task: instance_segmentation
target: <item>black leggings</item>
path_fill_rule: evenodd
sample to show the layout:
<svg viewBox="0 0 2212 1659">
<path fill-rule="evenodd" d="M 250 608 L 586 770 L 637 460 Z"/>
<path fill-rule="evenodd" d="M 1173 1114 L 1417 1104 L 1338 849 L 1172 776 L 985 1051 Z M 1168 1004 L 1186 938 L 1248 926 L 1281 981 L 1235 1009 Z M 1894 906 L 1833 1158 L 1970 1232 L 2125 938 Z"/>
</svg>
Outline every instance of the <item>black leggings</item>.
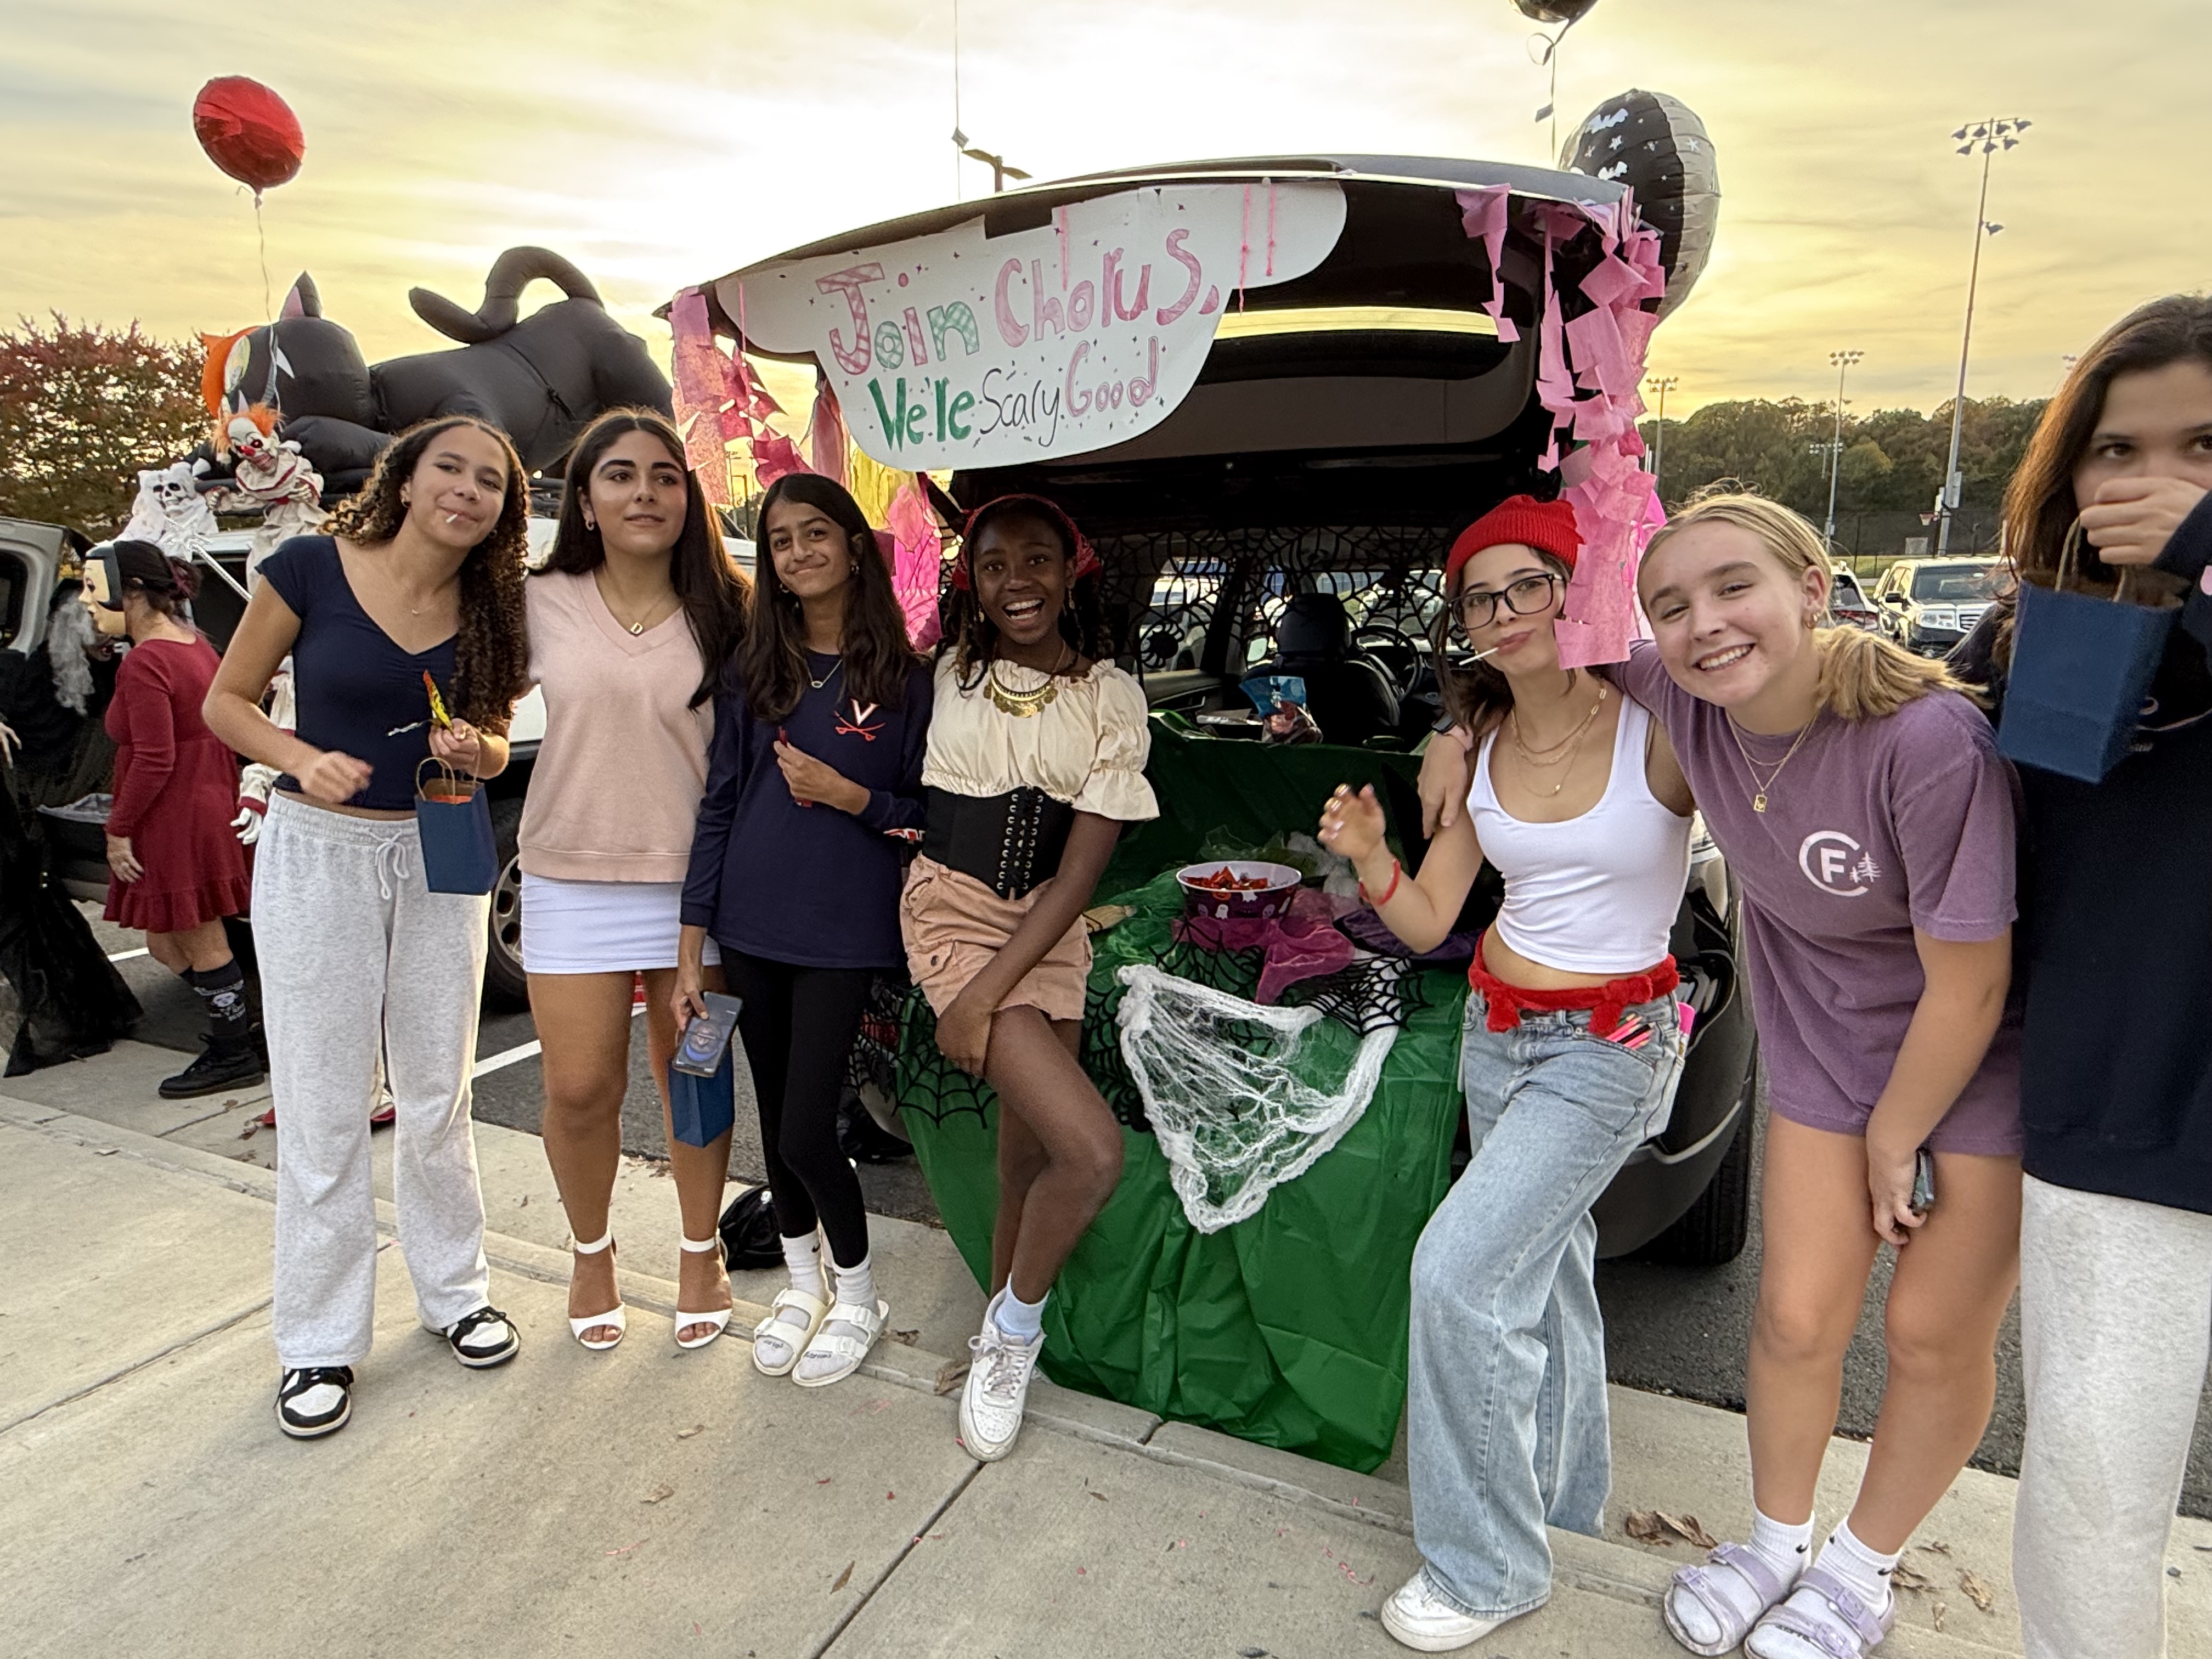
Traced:
<svg viewBox="0 0 2212 1659">
<path fill-rule="evenodd" d="M 819 1220 L 836 1263 L 852 1268 L 866 1258 L 870 1248 L 864 1203 L 857 1176 L 837 1142 L 837 1109 L 874 970 L 799 967 L 733 951 L 724 945 L 721 965 L 730 992 L 744 1000 L 738 1022 L 757 1100 L 762 1139 L 778 1231 L 786 1237 L 811 1234 Z"/>
</svg>

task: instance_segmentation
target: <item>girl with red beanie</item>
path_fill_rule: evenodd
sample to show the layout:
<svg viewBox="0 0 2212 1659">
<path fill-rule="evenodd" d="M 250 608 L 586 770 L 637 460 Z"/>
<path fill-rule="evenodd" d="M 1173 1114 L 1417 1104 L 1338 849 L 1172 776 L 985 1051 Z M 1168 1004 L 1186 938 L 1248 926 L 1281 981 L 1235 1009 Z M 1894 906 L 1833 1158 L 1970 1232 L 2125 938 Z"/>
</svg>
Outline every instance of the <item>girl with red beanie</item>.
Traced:
<svg viewBox="0 0 2212 1659">
<path fill-rule="evenodd" d="M 1416 952 L 1433 949 L 1449 933 L 1484 861 L 1504 876 L 1505 900 L 1474 957 L 1461 1064 L 1474 1158 L 1422 1234 L 1413 1265 L 1407 1438 L 1416 1537 L 1425 1565 L 1384 1603 L 1381 1621 L 1401 1644 L 1425 1652 L 1460 1649 L 1545 1602 L 1552 1589 L 1547 1525 L 1598 1535 L 1610 1478 L 1603 1331 L 1593 1279 L 1597 1233 L 1589 1209 L 1632 1151 L 1666 1124 L 1685 1052 L 1669 938 L 1688 868 L 1692 797 L 1662 727 L 1602 679 L 1561 666 L 1554 629 L 1581 543 L 1570 506 L 1522 496 L 1510 499 L 1462 533 L 1449 554 L 1435 660 L 1455 623 L 1477 660 L 1444 678 L 1446 708 L 1477 744 L 1462 812 L 1433 842 L 1417 876 L 1407 874 L 1383 842 L 1384 818 L 1372 790 L 1337 790 L 1322 814 L 1321 840 L 1351 860 L 1377 914 Z"/>
</svg>

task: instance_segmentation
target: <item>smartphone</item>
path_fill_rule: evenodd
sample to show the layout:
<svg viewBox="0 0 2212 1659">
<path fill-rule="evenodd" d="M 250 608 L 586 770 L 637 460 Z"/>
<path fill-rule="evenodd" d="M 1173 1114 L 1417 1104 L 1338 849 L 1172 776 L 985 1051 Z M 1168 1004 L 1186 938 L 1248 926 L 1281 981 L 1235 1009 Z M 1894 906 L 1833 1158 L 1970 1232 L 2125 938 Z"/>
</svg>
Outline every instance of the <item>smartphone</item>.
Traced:
<svg viewBox="0 0 2212 1659">
<path fill-rule="evenodd" d="M 740 999 L 709 990 L 701 994 L 708 1011 L 690 1019 L 671 1062 L 672 1068 L 701 1077 L 711 1077 L 719 1071 L 729 1048 L 743 1005 Z"/>
<path fill-rule="evenodd" d="M 1915 1175 L 1907 1207 L 1917 1216 L 1924 1216 L 1934 1207 L 1936 1198 L 1934 1158 L 1930 1151 L 1923 1146 L 1916 1153 Z"/>
</svg>

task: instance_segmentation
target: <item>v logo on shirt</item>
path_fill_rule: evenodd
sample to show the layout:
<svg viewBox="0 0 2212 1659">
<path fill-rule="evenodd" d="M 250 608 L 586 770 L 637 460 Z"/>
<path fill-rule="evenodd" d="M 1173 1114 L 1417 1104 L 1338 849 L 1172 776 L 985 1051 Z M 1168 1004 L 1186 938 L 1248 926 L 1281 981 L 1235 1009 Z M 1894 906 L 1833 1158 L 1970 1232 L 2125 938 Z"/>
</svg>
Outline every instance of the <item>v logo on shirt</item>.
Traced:
<svg viewBox="0 0 2212 1659">
<path fill-rule="evenodd" d="M 844 706 L 851 710 L 852 719 L 848 722 L 841 710 L 833 729 L 836 735 L 856 735 L 869 742 L 873 742 L 882 731 L 880 723 L 872 726 L 867 723 L 877 714 L 879 706 L 872 702 L 863 705 L 856 699 L 852 699 Z"/>
</svg>

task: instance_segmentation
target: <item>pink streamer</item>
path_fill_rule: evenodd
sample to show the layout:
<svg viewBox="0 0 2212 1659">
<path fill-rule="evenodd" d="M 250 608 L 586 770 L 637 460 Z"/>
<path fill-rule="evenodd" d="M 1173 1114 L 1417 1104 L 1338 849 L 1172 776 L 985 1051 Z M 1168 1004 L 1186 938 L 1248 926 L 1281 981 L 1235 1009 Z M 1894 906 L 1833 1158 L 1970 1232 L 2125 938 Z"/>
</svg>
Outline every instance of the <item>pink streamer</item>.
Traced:
<svg viewBox="0 0 2212 1659">
<path fill-rule="evenodd" d="M 1503 250 L 1510 218 L 1510 185 L 1501 185 L 1455 192 L 1455 198 L 1462 211 L 1462 229 L 1468 238 L 1483 241 L 1492 276 L 1492 292 L 1481 307 L 1492 316 L 1499 341 L 1510 344 L 1519 338 L 1516 325 L 1503 313 L 1505 289 L 1502 272 Z"/>
<path fill-rule="evenodd" d="M 918 482 L 908 481 L 896 492 L 887 513 L 888 530 L 878 534 L 890 538 L 893 586 L 905 618 L 910 642 L 916 651 L 927 651 L 942 637 L 939 603 L 943 562 L 943 544 L 938 526 Z"/>
<path fill-rule="evenodd" d="M 807 447 L 812 471 L 849 488 L 848 434 L 834 386 L 818 368 L 816 397 L 810 419 Z"/>
</svg>

